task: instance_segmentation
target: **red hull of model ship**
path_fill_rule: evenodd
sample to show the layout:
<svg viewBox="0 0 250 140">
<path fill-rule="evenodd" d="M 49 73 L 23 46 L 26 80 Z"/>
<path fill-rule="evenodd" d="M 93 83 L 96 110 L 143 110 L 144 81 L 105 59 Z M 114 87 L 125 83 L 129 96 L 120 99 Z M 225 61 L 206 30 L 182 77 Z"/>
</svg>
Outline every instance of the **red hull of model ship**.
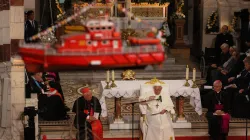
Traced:
<svg viewBox="0 0 250 140">
<path fill-rule="evenodd" d="M 21 43 L 19 48 L 19 52 L 25 62 L 27 71 L 31 72 L 46 71 L 51 71 L 74 70 L 79 69 L 102 68 L 134 67 L 141 66 L 156 64 L 161 64 L 164 60 L 165 55 L 163 46 L 158 38 L 138 38 L 130 37 L 124 43 L 121 37 L 121 33 L 117 30 L 112 22 L 106 19 L 104 20 L 93 20 L 88 21 L 86 25 L 87 32 L 82 33 L 76 33 L 68 35 L 61 36 L 61 44 L 52 44 L 48 45 L 42 44 L 29 44 Z"/>
<path fill-rule="evenodd" d="M 25 62 L 27 71 L 31 72 L 46 71 L 60 71 L 74 69 L 80 69 L 101 68 L 110 68 L 129 67 L 133 67 L 150 65 L 155 64 L 161 64 L 164 60 L 165 53 L 163 52 L 155 52 L 136 54 L 137 53 L 125 54 L 118 54 L 102 55 L 94 56 L 96 55 L 82 56 L 64 56 L 48 55 L 44 55 L 43 51 L 36 51 L 36 53 L 34 53 L 35 50 L 31 49 L 29 50 L 30 52 L 28 54 L 27 49 L 23 49 L 21 48 L 19 52 Z"/>
</svg>

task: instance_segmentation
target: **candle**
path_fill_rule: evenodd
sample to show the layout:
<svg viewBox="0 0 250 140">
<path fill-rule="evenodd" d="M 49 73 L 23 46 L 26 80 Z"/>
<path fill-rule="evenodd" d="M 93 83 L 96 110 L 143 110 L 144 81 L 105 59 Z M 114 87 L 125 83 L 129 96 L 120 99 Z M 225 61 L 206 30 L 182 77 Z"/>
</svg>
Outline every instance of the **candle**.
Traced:
<svg viewBox="0 0 250 140">
<path fill-rule="evenodd" d="M 194 67 L 193 72 L 193 81 L 197 80 L 196 79 L 196 69 Z"/>
<path fill-rule="evenodd" d="M 189 68 L 187 64 L 186 71 L 186 80 L 190 79 L 189 78 Z"/>
<path fill-rule="evenodd" d="M 115 79 L 115 73 L 113 69 L 112 71 L 112 81 L 116 80 Z"/>
<path fill-rule="evenodd" d="M 107 71 L 107 76 L 106 79 L 107 77 L 106 81 L 109 82 L 109 71 Z"/>
</svg>

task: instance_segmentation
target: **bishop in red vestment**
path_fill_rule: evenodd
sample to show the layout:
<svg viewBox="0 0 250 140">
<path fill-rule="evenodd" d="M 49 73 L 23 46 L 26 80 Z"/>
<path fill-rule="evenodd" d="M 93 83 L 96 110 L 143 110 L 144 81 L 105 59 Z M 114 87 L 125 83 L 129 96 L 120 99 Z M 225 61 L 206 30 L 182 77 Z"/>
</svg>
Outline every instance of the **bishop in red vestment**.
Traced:
<svg viewBox="0 0 250 140">
<path fill-rule="evenodd" d="M 101 110 L 101 106 L 98 99 L 96 97 L 92 96 L 92 93 L 90 89 L 86 87 L 81 90 L 83 96 L 77 99 L 74 104 L 72 111 L 72 112 L 76 113 L 74 124 L 75 126 L 78 130 L 77 136 L 76 136 L 78 140 L 102 140 L 103 138 L 103 132 L 102 125 L 100 119 Z"/>
</svg>

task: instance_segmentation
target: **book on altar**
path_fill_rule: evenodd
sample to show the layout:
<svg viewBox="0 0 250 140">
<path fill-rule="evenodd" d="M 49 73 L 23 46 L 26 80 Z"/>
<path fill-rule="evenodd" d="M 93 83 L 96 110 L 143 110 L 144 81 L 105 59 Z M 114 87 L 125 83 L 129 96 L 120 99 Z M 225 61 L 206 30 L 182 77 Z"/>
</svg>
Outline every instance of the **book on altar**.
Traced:
<svg viewBox="0 0 250 140">
<path fill-rule="evenodd" d="M 99 113 L 98 112 L 94 112 L 94 117 L 97 119 L 99 119 Z"/>
</svg>

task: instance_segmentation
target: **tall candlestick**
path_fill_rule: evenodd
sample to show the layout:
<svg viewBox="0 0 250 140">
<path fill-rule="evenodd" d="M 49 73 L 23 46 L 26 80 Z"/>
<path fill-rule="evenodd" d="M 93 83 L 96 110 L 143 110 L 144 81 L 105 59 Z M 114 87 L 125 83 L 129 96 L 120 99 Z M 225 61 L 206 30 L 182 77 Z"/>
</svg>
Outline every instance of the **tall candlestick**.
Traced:
<svg viewBox="0 0 250 140">
<path fill-rule="evenodd" d="M 116 80 L 115 79 L 115 73 L 113 69 L 112 71 L 112 81 Z"/>
<path fill-rule="evenodd" d="M 109 82 L 110 80 L 109 81 L 110 77 L 109 79 L 109 73 L 111 72 L 107 71 L 107 75 L 106 79 L 107 77 L 106 81 Z"/>
<path fill-rule="evenodd" d="M 194 67 L 193 72 L 193 81 L 197 80 L 196 79 L 196 69 Z"/>
<path fill-rule="evenodd" d="M 190 79 L 189 78 L 189 68 L 187 64 L 186 71 L 186 80 Z"/>
</svg>

